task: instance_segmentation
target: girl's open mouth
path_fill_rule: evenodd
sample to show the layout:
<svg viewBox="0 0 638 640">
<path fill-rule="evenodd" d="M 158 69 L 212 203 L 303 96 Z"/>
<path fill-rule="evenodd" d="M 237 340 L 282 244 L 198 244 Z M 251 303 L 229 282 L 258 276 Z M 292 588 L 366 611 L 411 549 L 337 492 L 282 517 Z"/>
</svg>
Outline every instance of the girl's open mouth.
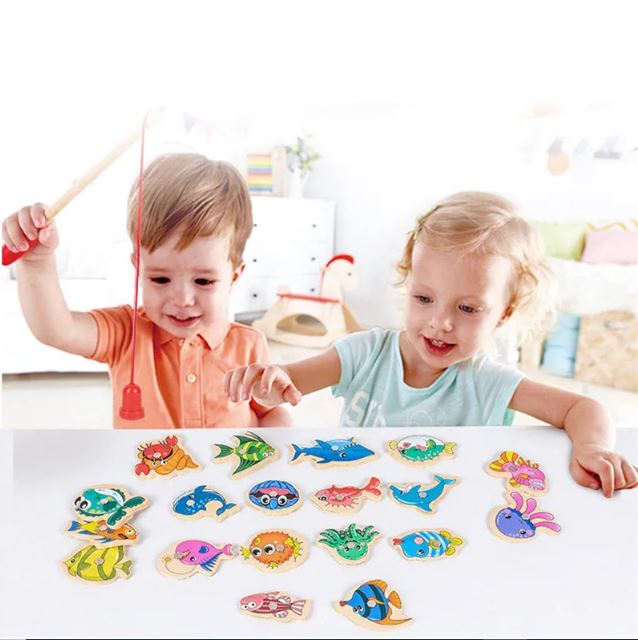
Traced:
<svg viewBox="0 0 638 640">
<path fill-rule="evenodd" d="M 434 355 L 439 356 L 444 356 L 450 353 L 450 352 L 456 345 L 452 343 L 448 343 L 438 340 L 428 338 L 424 336 L 424 341 L 428 352 Z"/>
</svg>

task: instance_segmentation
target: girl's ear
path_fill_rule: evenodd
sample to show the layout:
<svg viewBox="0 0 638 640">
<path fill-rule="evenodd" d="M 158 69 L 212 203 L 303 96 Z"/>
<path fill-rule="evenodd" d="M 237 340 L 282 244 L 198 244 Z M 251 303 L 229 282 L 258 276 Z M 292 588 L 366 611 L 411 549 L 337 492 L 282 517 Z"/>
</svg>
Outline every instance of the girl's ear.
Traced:
<svg viewBox="0 0 638 640">
<path fill-rule="evenodd" d="M 132 251 L 130 255 L 131 264 L 132 264 L 135 269 L 136 266 L 136 256 L 134 251 Z"/>
<path fill-rule="evenodd" d="M 497 328 L 505 324 L 511 317 L 514 311 L 514 307 L 513 305 L 509 305 L 504 311 L 502 315 L 497 324 Z"/>
</svg>

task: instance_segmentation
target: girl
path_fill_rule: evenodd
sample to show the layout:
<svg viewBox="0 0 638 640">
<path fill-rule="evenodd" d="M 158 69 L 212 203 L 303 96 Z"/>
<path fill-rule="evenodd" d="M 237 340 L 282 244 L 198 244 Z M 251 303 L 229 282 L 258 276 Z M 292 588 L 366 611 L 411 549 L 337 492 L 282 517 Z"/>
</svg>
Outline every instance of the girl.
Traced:
<svg viewBox="0 0 638 640">
<path fill-rule="evenodd" d="M 345 399 L 341 426 L 511 425 L 514 411 L 520 411 L 567 431 L 573 445 L 569 471 L 579 484 L 601 490 L 609 498 L 615 490 L 638 486 L 638 469 L 613 450 L 613 426 L 601 405 L 591 399 L 529 380 L 519 371 L 497 364 L 483 351 L 494 331 L 508 321 L 515 312 L 534 328 L 545 317 L 551 277 L 534 231 L 507 200 L 495 195 L 478 192 L 462 192 L 448 197 L 419 219 L 416 229 L 410 232 L 398 270 L 409 294 L 403 331 L 375 329 L 346 336 L 323 354 L 285 366 L 253 364 L 226 373 L 225 392 L 235 402 L 252 398 L 266 405 L 297 404 L 303 395 L 331 385 L 333 394 Z"/>
</svg>

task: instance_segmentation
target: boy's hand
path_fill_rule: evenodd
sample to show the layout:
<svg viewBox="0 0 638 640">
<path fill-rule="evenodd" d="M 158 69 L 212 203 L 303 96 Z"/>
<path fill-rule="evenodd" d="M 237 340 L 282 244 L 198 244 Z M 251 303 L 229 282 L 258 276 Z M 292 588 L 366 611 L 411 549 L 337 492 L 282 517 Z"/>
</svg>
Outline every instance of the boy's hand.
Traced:
<svg viewBox="0 0 638 640">
<path fill-rule="evenodd" d="M 572 456 L 569 467 L 572 476 L 578 484 L 594 489 L 601 489 L 605 497 L 612 497 L 614 490 L 631 489 L 638 486 L 638 468 L 631 464 L 621 455 L 596 445 L 582 445 L 572 450 Z"/>
<path fill-rule="evenodd" d="M 28 242 L 37 238 L 39 243 L 27 254 L 20 259 L 24 262 L 35 263 L 53 254 L 59 243 L 57 230 L 54 221 L 48 222 L 45 213 L 47 207 L 39 202 L 31 206 L 26 206 L 10 216 L 3 221 L 2 230 L 3 241 L 12 252 L 17 253 L 28 249 Z"/>
<path fill-rule="evenodd" d="M 282 367 L 275 365 L 254 364 L 235 369 L 226 373 L 224 380 L 224 392 L 234 403 L 243 400 L 248 400 L 252 397 L 261 404 L 267 406 L 276 406 L 287 401 L 294 406 L 301 400 L 302 395 L 292 382 L 287 372 Z"/>
</svg>

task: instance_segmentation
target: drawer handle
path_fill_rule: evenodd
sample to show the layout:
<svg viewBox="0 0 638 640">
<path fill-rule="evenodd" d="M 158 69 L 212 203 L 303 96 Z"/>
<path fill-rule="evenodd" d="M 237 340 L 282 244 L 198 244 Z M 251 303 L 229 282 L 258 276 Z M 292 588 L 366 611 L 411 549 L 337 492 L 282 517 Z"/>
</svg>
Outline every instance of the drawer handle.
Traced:
<svg viewBox="0 0 638 640">
<path fill-rule="evenodd" d="M 252 261 L 253 263 L 257 263 L 255 262 L 259 261 L 255 258 L 253 258 Z"/>
<path fill-rule="evenodd" d="M 257 293 L 253 293 L 252 296 L 253 298 L 257 298 L 259 294 Z"/>
<path fill-rule="evenodd" d="M 312 228 L 317 228 L 317 224 L 313 223 L 312 226 Z"/>
<path fill-rule="evenodd" d="M 316 257 L 311 257 L 311 262 L 312 262 L 316 261 Z"/>
<path fill-rule="evenodd" d="M 627 323 L 626 322 L 618 321 L 606 321 L 605 323 L 605 327 L 611 330 L 619 330 L 623 331 L 628 329 L 629 328 Z"/>
</svg>

